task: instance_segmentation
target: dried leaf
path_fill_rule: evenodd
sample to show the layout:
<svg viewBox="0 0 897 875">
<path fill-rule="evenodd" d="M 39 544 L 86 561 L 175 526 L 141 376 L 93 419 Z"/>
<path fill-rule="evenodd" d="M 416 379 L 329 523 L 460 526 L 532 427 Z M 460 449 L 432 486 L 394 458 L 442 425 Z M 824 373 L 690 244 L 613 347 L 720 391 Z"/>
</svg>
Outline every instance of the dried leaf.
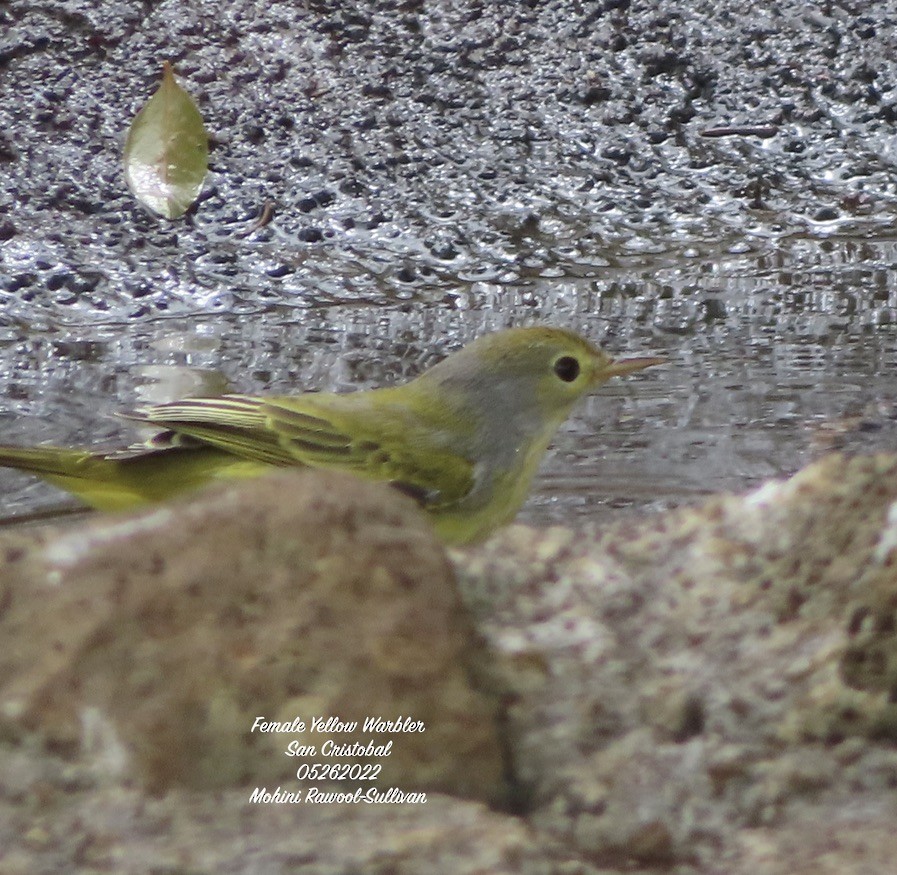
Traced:
<svg viewBox="0 0 897 875">
<path fill-rule="evenodd" d="M 128 134 L 124 154 L 126 180 L 131 190 L 141 202 L 152 210 L 170 219 L 180 217 L 195 200 L 201 189 L 208 167 L 208 138 L 201 115 L 193 99 L 176 83 L 171 65 L 166 61 L 160 87 L 134 119 Z"/>
</svg>

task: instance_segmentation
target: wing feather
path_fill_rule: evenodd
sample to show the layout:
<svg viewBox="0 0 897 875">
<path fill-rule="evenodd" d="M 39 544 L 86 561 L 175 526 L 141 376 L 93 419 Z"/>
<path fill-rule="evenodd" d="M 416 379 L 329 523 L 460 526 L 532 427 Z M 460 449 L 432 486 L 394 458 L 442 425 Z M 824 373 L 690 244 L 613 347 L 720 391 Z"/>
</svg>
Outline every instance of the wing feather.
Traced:
<svg viewBox="0 0 897 875">
<path fill-rule="evenodd" d="M 456 503 L 469 493 L 474 484 L 473 463 L 427 439 L 426 432 L 404 406 L 391 408 L 387 413 L 374 404 L 358 405 L 351 395 L 312 395 L 272 398 L 232 395 L 206 399 L 192 399 L 144 408 L 131 418 L 254 461 L 279 466 L 296 465 L 347 470 L 366 479 L 388 481 L 432 508 Z"/>
<path fill-rule="evenodd" d="M 225 395 L 221 397 L 188 399 L 145 407 L 125 418 L 133 419 L 151 424 L 163 425 L 168 422 L 181 424 L 205 422 L 217 425 L 227 425 L 241 427 L 252 427 L 264 424 L 264 417 L 261 413 L 262 403 L 257 397 L 239 395 Z"/>
</svg>

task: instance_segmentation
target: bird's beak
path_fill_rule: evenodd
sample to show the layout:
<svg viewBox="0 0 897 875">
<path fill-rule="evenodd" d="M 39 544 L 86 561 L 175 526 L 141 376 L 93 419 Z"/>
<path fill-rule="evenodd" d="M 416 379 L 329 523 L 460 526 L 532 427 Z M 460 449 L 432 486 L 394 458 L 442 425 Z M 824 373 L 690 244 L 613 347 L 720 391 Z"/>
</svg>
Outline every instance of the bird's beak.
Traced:
<svg viewBox="0 0 897 875">
<path fill-rule="evenodd" d="M 666 359 L 658 357 L 643 357 L 641 358 L 636 358 L 616 360 L 611 360 L 607 366 L 598 371 L 595 375 L 597 380 L 604 381 L 612 377 L 626 375 L 649 367 L 666 363 Z"/>
</svg>

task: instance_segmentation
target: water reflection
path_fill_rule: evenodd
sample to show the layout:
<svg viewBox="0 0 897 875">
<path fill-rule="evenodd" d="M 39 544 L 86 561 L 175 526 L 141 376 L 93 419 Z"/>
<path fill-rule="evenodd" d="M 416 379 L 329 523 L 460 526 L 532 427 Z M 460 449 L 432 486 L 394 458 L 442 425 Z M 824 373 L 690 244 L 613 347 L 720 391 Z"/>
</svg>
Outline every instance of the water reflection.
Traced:
<svg viewBox="0 0 897 875">
<path fill-rule="evenodd" d="M 190 397 L 210 397 L 222 395 L 232 390 L 232 385 L 225 375 L 216 370 L 196 368 L 179 365 L 145 365 L 136 369 L 137 381 L 135 385 L 135 395 L 141 404 L 157 404 Z"/>
<path fill-rule="evenodd" d="M 404 381 L 483 331 L 534 321 L 572 326 L 616 352 L 665 354 L 670 364 L 609 385 L 583 406 L 560 436 L 523 517 L 533 522 L 598 520 L 623 508 L 668 506 L 721 490 L 741 490 L 769 477 L 790 473 L 823 451 L 846 444 L 866 450 L 895 445 L 893 374 L 897 365 L 896 241 L 792 238 L 763 243 L 750 252 L 736 252 L 728 242 L 659 255 L 607 249 L 606 264 L 566 265 L 509 285 L 468 267 L 465 281 L 434 275 L 426 293 L 373 306 L 363 302 L 333 304 L 354 290 L 376 286 L 386 265 L 355 265 L 344 280 L 333 270 L 327 279 L 326 306 L 255 305 L 239 315 L 230 312 L 120 324 L 73 326 L 7 322 L 0 337 L 0 427 L 5 443 L 127 444 L 135 435 L 111 414 L 147 401 L 226 391 L 285 392 L 315 389 L 344 391 Z M 28 512 L 56 500 L 57 493 L 14 473 L 0 472 L 3 515 Z"/>
</svg>

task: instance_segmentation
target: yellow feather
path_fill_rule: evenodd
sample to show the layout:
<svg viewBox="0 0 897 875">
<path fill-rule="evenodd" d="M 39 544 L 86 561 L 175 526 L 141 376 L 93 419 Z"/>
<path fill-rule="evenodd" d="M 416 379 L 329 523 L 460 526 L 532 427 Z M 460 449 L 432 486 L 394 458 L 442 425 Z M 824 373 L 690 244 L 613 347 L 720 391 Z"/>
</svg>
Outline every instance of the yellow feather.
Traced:
<svg viewBox="0 0 897 875">
<path fill-rule="evenodd" d="M 343 470 L 365 479 L 387 482 L 414 496 L 431 515 L 438 532 L 449 542 L 461 543 L 481 538 L 514 516 L 527 495 L 533 475 L 553 435 L 578 400 L 611 377 L 636 371 L 662 361 L 651 358 L 616 361 L 572 332 L 550 328 L 509 329 L 479 339 L 404 386 L 341 395 L 328 393 L 273 397 L 234 395 L 153 405 L 127 417 L 156 427 L 166 435 L 143 452 L 100 454 L 51 447 L 19 448 L 0 446 L 0 465 L 31 471 L 101 510 L 119 510 L 164 499 L 214 481 L 257 476 L 272 467 L 294 465 Z"/>
</svg>

